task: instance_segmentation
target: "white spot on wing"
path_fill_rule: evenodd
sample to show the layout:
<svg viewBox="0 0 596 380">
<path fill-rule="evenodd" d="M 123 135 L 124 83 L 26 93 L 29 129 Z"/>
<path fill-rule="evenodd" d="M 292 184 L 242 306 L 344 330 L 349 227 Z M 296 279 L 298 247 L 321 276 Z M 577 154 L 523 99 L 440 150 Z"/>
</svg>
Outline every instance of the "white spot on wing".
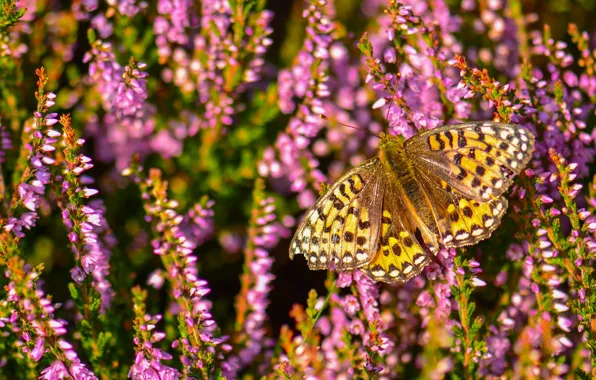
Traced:
<svg viewBox="0 0 596 380">
<path fill-rule="evenodd" d="M 378 270 L 370 272 L 376 277 L 381 277 L 385 275 L 385 271 L 383 270 Z"/>
<path fill-rule="evenodd" d="M 475 236 L 477 236 L 483 233 L 483 230 L 481 229 L 477 229 L 473 231 L 472 230 L 472 235 Z"/>
<path fill-rule="evenodd" d="M 425 260 L 426 262 L 426 257 L 424 256 L 417 256 L 414 261 L 415 264 L 418 265 L 422 264 Z"/>
</svg>

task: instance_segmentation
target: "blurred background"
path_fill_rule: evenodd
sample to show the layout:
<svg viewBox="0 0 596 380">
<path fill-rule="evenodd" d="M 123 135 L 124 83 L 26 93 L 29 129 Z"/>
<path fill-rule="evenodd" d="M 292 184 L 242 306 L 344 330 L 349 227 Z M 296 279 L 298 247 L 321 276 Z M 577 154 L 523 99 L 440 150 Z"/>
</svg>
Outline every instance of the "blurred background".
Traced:
<svg viewBox="0 0 596 380">
<path fill-rule="evenodd" d="M 176 59 L 163 60 L 155 49 L 154 24 L 157 4 L 149 2 L 144 10 L 131 18 L 113 12 L 111 18 L 93 19 L 94 15 L 105 13 L 110 6 L 102 2 L 94 12 L 82 17 L 85 1 L 20 1 L 17 6 L 29 8 L 20 24 L 11 29 L 25 47 L 18 60 L 3 63 L 5 94 L 0 112 L 4 123 L 9 123 L 13 136 L 18 136 L 24 120 L 30 116 L 36 106 L 34 69 L 43 65 L 50 74 L 49 88 L 58 94 L 56 112 L 72 114 L 75 131 L 88 140 L 84 153 L 93 158 L 95 166 L 88 174 L 95 178 L 107 211 L 106 217 L 118 241 L 113 253 L 114 276 L 126 287 L 136 283 L 144 284 L 150 273 L 161 266 L 160 260 L 152 252 L 149 233 L 138 188 L 118 174 L 127 164 L 117 159 L 132 152 L 115 153 L 110 139 L 119 139 L 118 134 L 108 136 L 109 123 L 105 123 L 106 113 L 94 83 L 88 77 L 89 63 L 84 61 L 85 54 L 91 50 L 90 39 L 103 39 L 112 43 L 115 60 L 123 67 L 131 57 L 147 64 L 148 81 L 147 102 L 154 107 L 151 121 L 127 127 L 142 138 L 147 128 L 152 136 L 157 136 L 161 130 L 176 129 L 176 122 L 189 126 L 205 115 L 204 103 L 198 102 L 196 92 L 183 90 L 172 82 L 176 69 Z M 214 317 L 223 329 L 234 323 L 234 297 L 238 294 L 243 263 L 243 251 L 252 205 L 251 193 L 266 149 L 275 145 L 278 135 L 288 127 L 292 114 L 279 111 L 276 84 L 280 71 L 293 65 L 305 38 L 304 1 L 275 0 L 265 2 L 264 8 L 272 11 L 270 45 L 265 53 L 262 76 L 253 90 L 240 93 L 233 123 L 222 130 L 220 136 L 211 136 L 205 128 L 193 136 L 182 140 L 163 135 L 143 147 L 143 168 L 159 167 L 169 182 L 169 197 L 180 202 L 180 210 L 187 210 L 204 197 L 213 200 L 214 222 L 197 252 L 200 264 L 200 275 L 210 283 Z M 304 210 L 287 184 L 268 177 L 265 190 L 275 199 L 280 241 L 269 251 L 274 260 L 272 272 L 275 276 L 271 295 L 270 318 L 272 331 L 279 331 L 281 324 L 292 322 L 288 314 L 293 303 L 304 303 L 311 287 L 324 294 L 323 283 L 327 273 L 309 271 L 302 257 L 289 261 L 288 247 L 297 219 Z M 59 213 L 52 212 L 47 204 L 37 228 L 21 244 L 31 264 L 44 263 L 45 269 L 43 279 L 58 302 L 69 298 L 64 282 L 74 264 L 64 228 L 60 228 Z M 548 24 L 552 38 L 572 43 L 567 31 L 570 22 L 587 31 L 596 42 L 596 0 L 524 0 L 517 2 L 533 28 L 542 30 Z M 364 32 L 376 33 L 384 2 L 380 0 L 336 0 L 334 4 L 338 33 L 353 63 L 363 60 L 356 44 Z M 319 169 L 330 183 L 352 165 L 344 150 L 349 141 L 339 143 L 336 135 L 328 136 L 340 127 L 326 124 L 310 143 L 321 150 Z M 466 47 L 484 46 L 490 48 L 497 42 L 475 30 L 472 20 L 480 20 L 480 10 L 500 1 L 482 0 L 470 11 L 465 1 L 446 1 L 452 14 L 462 16 L 464 26 L 454 34 Z M 358 145 L 350 154 L 358 154 L 361 158 L 374 156 L 376 152 L 373 143 Z M 384 128 L 383 113 L 372 113 L 376 128 Z M 13 154 L 3 168 L 5 177 L 10 179 Z M 496 6 L 499 17 L 510 17 L 509 10 Z M 199 34 L 200 27 L 196 18 L 189 32 Z M 358 75 L 361 87 L 366 74 L 363 64 Z M 475 63 L 480 67 L 490 66 L 490 62 L 483 62 L 481 54 Z M 165 293 L 154 290 L 155 299 L 165 300 Z M 375 100 L 369 89 L 367 107 Z M 353 133 L 340 131 L 351 139 L 358 138 Z M 161 145 L 159 151 L 151 148 L 151 144 Z M 499 236 L 489 244 L 499 244 Z M 168 154 L 161 148 L 171 146 Z M 164 307 L 155 302 L 151 307 Z M 534 63 L 544 66 L 547 61 Z M 360 118 L 353 115 L 352 122 Z"/>
</svg>

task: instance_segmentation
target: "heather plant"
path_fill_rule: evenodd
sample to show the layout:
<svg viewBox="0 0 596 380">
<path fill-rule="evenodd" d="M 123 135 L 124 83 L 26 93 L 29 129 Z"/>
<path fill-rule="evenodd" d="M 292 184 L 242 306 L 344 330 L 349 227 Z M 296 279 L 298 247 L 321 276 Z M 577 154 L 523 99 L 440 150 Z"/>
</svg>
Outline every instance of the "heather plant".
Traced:
<svg viewBox="0 0 596 380">
<path fill-rule="evenodd" d="M 476 379 L 480 378 L 587 379 L 596 378 L 596 165 L 596 55 L 595 2 L 406 0 L 298 0 L 278 3 L 261 0 L 54 1 L 0 0 L 0 262 L 3 293 L 0 297 L 0 377 L 13 379 L 344 378 Z M 418 131 L 470 120 L 491 120 L 521 125 L 537 136 L 533 158 L 506 196 L 510 204 L 506 218 L 488 241 L 462 249 L 442 249 L 420 275 L 400 285 L 377 284 L 360 272 L 310 271 L 301 256 L 289 261 L 288 244 L 303 214 L 329 185 L 350 168 L 376 155 L 379 131 L 408 138 Z"/>
</svg>

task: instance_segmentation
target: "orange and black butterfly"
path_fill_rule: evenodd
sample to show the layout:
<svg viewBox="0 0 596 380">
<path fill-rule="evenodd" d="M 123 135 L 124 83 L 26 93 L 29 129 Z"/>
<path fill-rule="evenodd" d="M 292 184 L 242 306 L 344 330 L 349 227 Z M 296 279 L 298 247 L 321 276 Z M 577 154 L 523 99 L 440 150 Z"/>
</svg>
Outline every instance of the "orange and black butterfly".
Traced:
<svg viewBox="0 0 596 380">
<path fill-rule="evenodd" d="M 391 283 L 404 282 L 420 273 L 430 260 L 429 254 L 435 254 L 441 245 L 450 248 L 472 245 L 489 237 L 499 224 L 507 208 L 507 201 L 502 194 L 512 185 L 512 180 L 527 164 L 531 158 L 535 139 L 531 132 L 517 125 L 489 122 L 471 122 L 423 131 L 402 143 L 397 137 L 387 134 L 380 134 L 379 156 L 369 160 L 352 169 L 334 184 L 328 190 L 305 215 L 290 245 L 290 257 L 299 254 L 304 255 L 311 270 L 334 268 L 339 271 L 361 268 L 373 280 Z"/>
</svg>

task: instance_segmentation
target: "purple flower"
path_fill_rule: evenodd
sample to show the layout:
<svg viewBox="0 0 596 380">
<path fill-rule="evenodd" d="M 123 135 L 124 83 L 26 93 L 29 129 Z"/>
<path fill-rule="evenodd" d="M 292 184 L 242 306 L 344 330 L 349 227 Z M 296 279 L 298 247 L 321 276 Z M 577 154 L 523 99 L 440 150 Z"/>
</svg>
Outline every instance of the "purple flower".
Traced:
<svg viewBox="0 0 596 380">
<path fill-rule="evenodd" d="M 267 316 L 265 312 L 269 304 L 269 293 L 271 289 L 271 283 L 274 277 L 271 273 L 271 267 L 274 261 L 268 254 L 267 249 L 276 245 L 280 236 L 286 235 L 275 222 L 275 207 L 273 198 L 265 198 L 262 188 L 262 182 L 258 182 L 253 196 L 254 202 L 249 240 L 245 252 L 245 267 L 249 270 L 244 273 L 240 298 L 245 299 L 245 306 L 236 305 L 238 312 L 242 313 L 243 325 L 239 327 L 236 350 L 237 354 L 227 358 L 225 375 L 229 377 L 236 377 L 239 371 L 252 363 L 257 356 L 261 354 L 264 348 L 264 339 L 266 331 L 264 326 Z"/>
<path fill-rule="evenodd" d="M 509 247 L 506 254 L 508 259 L 512 261 L 518 261 L 522 259 L 524 255 L 524 251 L 522 247 L 518 244 L 514 243 L 512 243 Z"/>
<path fill-rule="evenodd" d="M 40 379 L 48 380 L 52 380 L 68 378 L 71 374 L 69 373 L 68 369 L 64 363 L 60 360 L 56 360 L 48 367 L 41 371 Z"/>
<path fill-rule="evenodd" d="M 352 317 L 354 316 L 356 312 L 360 310 L 360 304 L 355 296 L 351 295 L 347 295 L 343 300 L 344 306 L 344 310 L 348 316 Z"/>
<path fill-rule="evenodd" d="M 167 380 L 182 378 L 182 374 L 174 368 L 161 364 L 158 359 L 149 360 L 137 353 L 134 364 L 129 371 L 128 377 L 134 380 L 146 380 L 144 379 Z"/>
<path fill-rule="evenodd" d="M 46 188 L 51 180 L 50 168 L 54 166 L 56 160 L 51 156 L 55 150 L 56 138 L 56 132 L 49 128 L 48 124 L 53 125 L 58 115 L 54 113 L 49 113 L 50 103 L 56 96 L 51 92 L 46 92 L 44 87 L 47 80 L 47 75 L 44 69 L 39 69 L 35 71 L 39 79 L 37 96 L 38 110 L 34 112 L 34 118 L 26 122 L 23 132 L 22 156 L 26 158 L 26 168 L 21 169 L 21 177 L 16 190 L 17 197 L 13 198 L 10 213 L 5 220 L 7 221 L 2 227 L 5 232 L 12 233 L 15 238 L 22 238 L 24 234 L 23 229 L 31 229 L 38 218 L 38 211 L 41 205 Z M 6 134 L 0 129 L 0 136 L 3 147 L 8 146 L 5 140 Z M 28 210 L 24 212 L 17 206 L 22 206 Z"/>
<path fill-rule="evenodd" d="M 134 379 L 177 379 L 182 377 L 182 373 L 171 367 L 164 365 L 161 361 L 171 360 L 173 356 L 152 345 L 164 340 L 166 334 L 155 329 L 155 327 L 162 319 L 161 315 L 156 315 L 144 314 L 145 310 L 145 303 L 148 293 L 135 286 L 132 291 L 134 295 L 135 308 L 134 308 L 136 316 L 135 323 L 135 336 L 134 341 L 136 353 L 134 363 L 131 367 L 128 373 L 128 377 Z"/>
<path fill-rule="evenodd" d="M 212 237 L 215 230 L 212 207 L 214 206 L 214 201 L 204 198 L 201 202 L 194 205 L 188 212 L 181 223 L 181 229 L 189 240 L 196 246 L 200 246 Z"/>
<path fill-rule="evenodd" d="M 99 192 L 95 189 L 82 186 L 81 174 L 93 167 L 91 159 L 81 154 L 77 154 L 78 150 L 84 143 L 84 139 L 77 139 L 67 117 L 60 121 L 64 128 L 63 138 L 66 147 L 65 151 L 64 174 L 61 188 L 65 197 L 69 199 L 78 199 L 80 203 L 72 204 L 68 202 L 61 203 L 63 221 L 69 233 L 68 235 L 77 265 L 71 272 L 72 280 L 81 285 L 87 274 L 92 273 L 93 277 L 93 285 L 96 291 L 102 296 L 102 312 L 109 308 L 113 295 L 112 287 L 107 278 L 110 272 L 110 266 L 109 261 L 111 254 L 110 250 L 116 243 L 112 233 L 104 217 L 104 208 L 101 200 L 92 200 L 85 204 L 80 200 L 92 197 Z"/>
<path fill-rule="evenodd" d="M 92 18 L 91 23 L 91 27 L 97 31 L 101 39 L 107 39 L 112 35 L 113 31 L 113 25 L 107 19 L 104 14 L 99 14 Z"/>
<path fill-rule="evenodd" d="M 1 125 L 0 126 L 0 164 L 4 163 L 6 158 L 6 153 L 12 149 L 13 147 L 12 140 L 10 134 L 7 130 L 5 126 Z"/>
<path fill-rule="evenodd" d="M 315 169 L 318 165 L 318 161 L 307 149 L 310 141 L 319 131 L 323 124 L 318 115 L 324 114 L 324 106 L 323 99 L 329 97 L 328 78 L 326 72 L 330 63 L 329 49 L 333 42 L 332 34 L 334 29 L 332 20 L 329 16 L 332 12 L 331 5 L 324 1 L 311 1 L 304 11 L 303 16 L 307 21 L 307 38 L 295 61 L 295 65 L 290 69 L 281 71 L 278 76 L 279 85 L 278 89 L 279 97 L 278 104 L 282 112 L 287 113 L 297 112 L 290 120 L 286 132 L 279 135 L 275 145 L 279 158 L 275 158 L 267 151 L 265 158 L 260 164 L 260 174 L 266 176 L 273 175 L 277 177 L 284 175 L 289 183 L 289 190 L 300 193 L 306 190 L 307 181 L 318 182 L 324 181 L 325 177 Z M 300 162 L 308 162 L 307 171 Z M 310 206 L 306 202 L 302 202 L 302 206 Z"/>
<path fill-rule="evenodd" d="M 147 6 L 147 3 L 143 1 L 138 1 L 138 5 L 136 0 L 107 0 L 107 2 L 110 6 L 114 7 L 123 15 L 132 18 L 144 8 Z"/>
<path fill-rule="evenodd" d="M 98 379 L 93 372 L 88 369 L 84 364 L 77 360 L 76 360 L 69 366 L 69 370 L 74 379 L 89 380 L 96 380 Z"/>
<path fill-rule="evenodd" d="M 71 270 L 71 276 L 73 280 L 74 281 L 78 284 L 80 285 L 83 281 L 85 277 L 85 273 L 80 267 L 76 267 Z"/>
<path fill-rule="evenodd" d="M 45 349 L 45 339 L 41 336 L 37 338 L 36 343 L 34 349 L 30 352 L 30 356 L 35 362 L 39 361 L 44 353 Z"/>
<path fill-rule="evenodd" d="M 165 191 L 158 191 L 153 189 L 162 189 L 164 185 L 161 178 L 161 172 L 156 169 L 151 169 L 149 178 L 140 179 L 141 174 L 137 166 L 125 170 L 126 174 L 135 176 L 135 181 L 139 182 L 142 192 L 142 198 L 145 203 L 146 219 L 150 224 L 154 234 L 154 238 L 151 243 L 155 254 L 162 258 L 171 286 L 172 295 L 177 304 L 178 317 L 186 323 L 180 327 L 188 338 L 180 338 L 175 342 L 182 352 L 181 359 L 185 373 L 192 369 L 200 371 L 207 374 L 210 369 L 204 366 L 204 362 L 211 362 L 214 356 L 215 348 L 225 341 L 226 337 L 220 338 L 215 337 L 217 326 L 211 315 L 211 302 L 204 298 L 210 291 L 207 282 L 199 277 L 197 266 L 197 257 L 193 254 L 193 250 L 197 245 L 193 236 L 187 236 L 181 228 L 185 216 L 177 213 L 178 202 L 168 199 Z"/>
<path fill-rule="evenodd" d="M 87 129 L 96 139 L 100 153 L 99 158 L 103 161 L 110 161 L 115 160 L 117 169 L 122 171 L 127 165 L 134 152 L 143 156 L 153 152 L 152 147 L 155 129 L 155 122 L 153 118 L 156 111 L 154 106 L 146 103 L 147 94 L 146 83 L 147 74 L 143 71 L 147 66 L 143 63 L 138 63 L 132 58 L 128 65 L 123 68 L 115 59 L 112 45 L 96 40 L 90 51 L 85 54 L 84 61 L 89 63 L 89 76 L 103 102 L 103 108 L 107 113 L 104 117 L 102 125 L 96 118 L 91 118 Z M 171 147 L 162 145 L 153 145 L 158 151 L 163 148 L 171 151 Z"/>
</svg>

